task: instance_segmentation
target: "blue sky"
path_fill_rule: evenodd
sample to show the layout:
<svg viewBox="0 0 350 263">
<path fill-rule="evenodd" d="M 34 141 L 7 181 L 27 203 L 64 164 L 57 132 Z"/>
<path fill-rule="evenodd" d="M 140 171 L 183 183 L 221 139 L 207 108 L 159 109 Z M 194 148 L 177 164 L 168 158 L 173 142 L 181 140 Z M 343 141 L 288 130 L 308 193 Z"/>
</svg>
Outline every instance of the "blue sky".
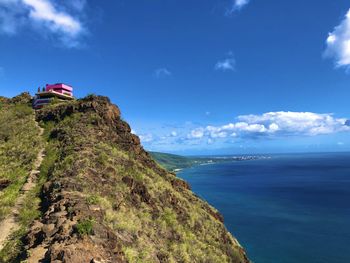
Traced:
<svg viewBox="0 0 350 263">
<path fill-rule="evenodd" d="M 146 149 L 185 154 L 214 154 L 277 152 L 350 151 L 350 129 L 347 121 L 350 117 L 350 27 L 349 2 L 344 0 L 297 0 L 291 1 L 263 0 L 206 0 L 202 1 L 148 0 L 117 0 L 113 1 L 83 0 L 0 0 L 0 95 L 13 96 L 25 90 L 34 93 L 37 87 L 49 83 L 63 82 L 73 84 L 77 98 L 90 93 L 106 95 L 121 108 L 124 119 L 130 123 L 134 132 L 140 136 Z"/>
</svg>

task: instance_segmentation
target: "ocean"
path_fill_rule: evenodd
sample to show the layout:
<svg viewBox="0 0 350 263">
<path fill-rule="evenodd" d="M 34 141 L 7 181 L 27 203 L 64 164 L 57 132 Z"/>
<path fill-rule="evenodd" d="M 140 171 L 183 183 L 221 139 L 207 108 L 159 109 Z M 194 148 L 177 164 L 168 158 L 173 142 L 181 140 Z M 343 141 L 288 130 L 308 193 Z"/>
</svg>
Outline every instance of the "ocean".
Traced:
<svg viewBox="0 0 350 263">
<path fill-rule="evenodd" d="M 221 212 L 225 219 L 225 224 L 228 229 L 239 241 L 246 250 L 250 259 L 256 263 L 350 263 L 350 153 L 318 153 L 316 154 L 302 154 L 268 155 L 272 158 L 244 161 L 237 161 L 196 166 L 179 172 L 178 176 L 189 182 L 194 192 L 207 201 Z"/>
</svg>

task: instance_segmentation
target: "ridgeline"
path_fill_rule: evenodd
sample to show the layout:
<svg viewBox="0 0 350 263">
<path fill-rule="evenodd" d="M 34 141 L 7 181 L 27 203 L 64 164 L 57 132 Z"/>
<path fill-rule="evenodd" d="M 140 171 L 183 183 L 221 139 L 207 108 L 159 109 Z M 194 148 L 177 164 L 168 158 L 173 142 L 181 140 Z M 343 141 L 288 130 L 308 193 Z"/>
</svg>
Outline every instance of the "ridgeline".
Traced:
<svg viewBox="0 0 350 263">
<path fill-rule="evenodd" d="M 0 216 L 1 224 L 8 218 L 13 217 L 17 225 L 5 239 L 0 255 L 0 262 L 61 262 L 73 263 L 104 262 L 249 262 L 244 250 L 223 225 L 223 219 L 219 212 L 194 194 L 187 183 L 157 164 L 148 152 L 143 149 L 137 136 L 133 135 L 128 124 L 122 120 L 118 107 L 110 103 L 108 97 L 92 96 L 77 100 L 59 103 L 55 102 L 35 112 L 30 108 L 31 98 L 27 93 L 11 99 L 0 97 Z M 34 179 L 29 176 L 38 163 L 38 157 L 41 149 L 45 149 L 39 170 Z M 33 187 L 26 191 L 23 188 L 29 180 L 33 180 Z M 17 211 L 12 210 L 17 202 Z M 44 131 L 42 136 L 38 124 Z"/>
</svg>

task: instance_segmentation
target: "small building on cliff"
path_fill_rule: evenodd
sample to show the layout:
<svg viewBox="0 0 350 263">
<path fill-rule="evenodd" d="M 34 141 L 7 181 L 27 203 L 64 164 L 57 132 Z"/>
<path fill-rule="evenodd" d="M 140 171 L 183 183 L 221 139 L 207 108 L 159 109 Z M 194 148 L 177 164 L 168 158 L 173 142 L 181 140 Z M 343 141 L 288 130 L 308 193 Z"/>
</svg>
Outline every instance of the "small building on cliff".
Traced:
<svg viewBox="0 0 350 263">
<path fill-rule="evenodd" d="M 73 94 L 73 87 L 69 85 L 61 83 L 58 83 L 54 84 L 46 84 L 46 85 L 41 91 L 40 87 L 33 100 L 33 108 L 35 109 L 39 109 L 43 107 L 44 105 L 48 104 L 55 98 L 59 100 L 72 100 L 74 99 Z"/>
</svg>

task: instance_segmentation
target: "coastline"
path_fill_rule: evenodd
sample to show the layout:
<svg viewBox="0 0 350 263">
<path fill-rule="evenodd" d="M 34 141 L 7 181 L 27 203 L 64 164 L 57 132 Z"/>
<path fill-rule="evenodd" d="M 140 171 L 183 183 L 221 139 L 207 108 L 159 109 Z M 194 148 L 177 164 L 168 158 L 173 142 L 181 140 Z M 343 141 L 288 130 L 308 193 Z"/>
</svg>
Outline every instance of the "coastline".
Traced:
<svg viewBox="0 0 350 263">
<path fill-rule="evenodd" d="M 350 156 L 349 152 L 336 153 L 312 153 L 275 155 L 265 161 L 247 162 L 234 162 L 218 163 L 214 166 L 195 166 L 191 169 L 185 169 L 177 175 L 182 179 L 189 183 L 193 191 L 223 214 L 225 226 L 240 242 L 253 262 L 260 262 L 264 263 L 273 262 L 278 258 L 282 262 L 288 263 L 309 262 L 349 262 L 350 258 L 346 251 L 350 235 L 348 204 L 350 193 L 347 186 L 350 182 L 348 172 L 350 168 L 348 161 Z M 271 236 L 271 240 L 281 240 L 281 242 L 266 243 L 266 236 Z M 334 240 L 331 244 L 327 243 L 328 238 Z M 293 252 L 294 257 L 287 257 Z M 291 238 L 285 239 L 285 234 Z M 315 241 L 310 243 L 310 237 Z"/>
</svg>

